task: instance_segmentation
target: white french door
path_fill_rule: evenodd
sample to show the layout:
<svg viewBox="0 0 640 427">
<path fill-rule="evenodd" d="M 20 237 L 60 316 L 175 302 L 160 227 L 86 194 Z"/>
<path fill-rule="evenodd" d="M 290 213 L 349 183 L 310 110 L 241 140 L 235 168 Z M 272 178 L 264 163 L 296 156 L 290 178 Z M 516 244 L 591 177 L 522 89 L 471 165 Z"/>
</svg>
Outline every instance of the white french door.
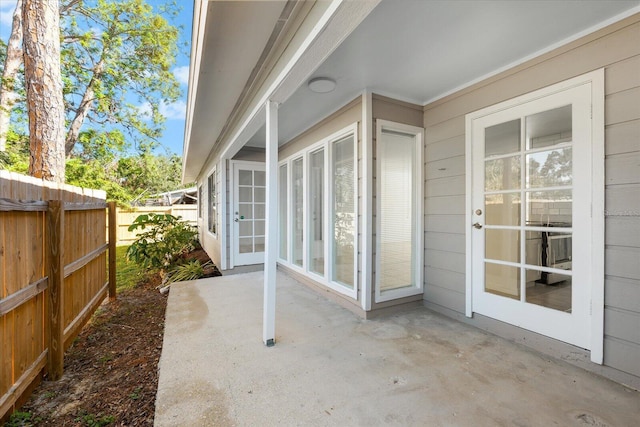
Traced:
<svg viewBox="0 0 640 427">
<path fill-rule="evenodd" d="M 232 185 L 233 190 L 232 207 L 232 253 L 233 257 L 232 265 L 237 266 L 264 263 L 266 206 L 265 202 L 266 180 L 264 163 L 233 161 L 231 163 L 233 180 Z"/>
<path fill-rule="evenodd" d="M 591 82 L 557 89 L 546 94 L 534 94 L 530 98 L 471 114 L 467 119 L 469 138 L 467 155 L 471 156 L 471 207 L 469 226 L 471 254 L 470 264 L 472 311 L 587 349 L 592 348 L 592 323 L 591 302 L 594 286 L 602 286 L 601 278 L 593 277 L 594 237 L 592 210 L 593 160 L 592 91 Z"/>
</svg>

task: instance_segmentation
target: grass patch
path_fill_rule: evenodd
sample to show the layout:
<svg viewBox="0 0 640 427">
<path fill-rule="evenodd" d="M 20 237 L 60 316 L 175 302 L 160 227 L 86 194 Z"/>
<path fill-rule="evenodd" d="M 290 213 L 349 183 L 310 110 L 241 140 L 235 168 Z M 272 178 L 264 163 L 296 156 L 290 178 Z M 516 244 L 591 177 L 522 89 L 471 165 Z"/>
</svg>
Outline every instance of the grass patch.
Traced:
<svg viewBox="0 0 640 427">
<path fill-rule="evenodd" d="M 129 246 L 116 246 L 116 293 L 133 288 L 145 278 L 146 271 L 143 267 L 127 260 L 126 253 Z"/>
</svg>

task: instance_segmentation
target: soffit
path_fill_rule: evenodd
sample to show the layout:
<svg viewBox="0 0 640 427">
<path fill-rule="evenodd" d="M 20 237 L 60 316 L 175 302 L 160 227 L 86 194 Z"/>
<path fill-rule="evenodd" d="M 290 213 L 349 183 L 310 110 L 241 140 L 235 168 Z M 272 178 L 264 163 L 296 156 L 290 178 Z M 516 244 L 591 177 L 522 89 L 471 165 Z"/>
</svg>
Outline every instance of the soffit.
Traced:
<svg viewBox="0 0 640 427">
<path fill-rule="evenodd" d="M 287 2 L 283 1 L 213 1 L 208 3 L 207 18 L 204 35 L 199 73 L 190 135 L 185 135 L 188 145 L 185 155 L 185 180 L 193 180 L 203 167 L 212 148 L 224 126 L 263 52 L 270 37 Z"/>
</svg>

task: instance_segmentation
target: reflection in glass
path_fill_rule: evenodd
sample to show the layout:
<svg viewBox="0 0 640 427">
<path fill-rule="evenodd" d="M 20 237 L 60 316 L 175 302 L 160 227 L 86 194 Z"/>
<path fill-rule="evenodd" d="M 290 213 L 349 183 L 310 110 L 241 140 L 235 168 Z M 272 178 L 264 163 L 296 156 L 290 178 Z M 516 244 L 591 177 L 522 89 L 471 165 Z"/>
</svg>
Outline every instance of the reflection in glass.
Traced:
<svg viewBox="0 0 640 427">
<path fill-rule="evenodd" d="M 525 302 L 545 307 L 570 313 L 572 308 L 572 280 L 571 276 L 557 273 L 548 273 L 540 271 L 526 269 L 527 276 L 526 293 Z"/>
<path fill-rule="evenodd" d="M 265 248 L 265 238 L 263 237 L 255 237 L 255 252 L 264 252 Z"/>
<path fill-rule="evenodd" d="M 324 276 L 324 247 L 323 230 L 324 226 L 323 209 L 324 196 L 323 192 L 324 178 L 324 150 L 320 150 L 310 154 L 309 185 L 309 204 L 310 226 L 308 231 L 309 239 L 309 270 Z"/>
<path fill-rule="evenodd" d="M 287 226 L 289 213 L 287 207 L 288 194 L 287 165 L 287 163 L 279 167 L 279 248 L 279 257 L 287 261 L 288 257 L 288 228 Z"/>
<path fill-rule="evenodd" d="M 292 238 L 292 262 L 296 265 L 303 266 L 303 232 L 304 228 L 303 213 L 304 200 L 303 197 L 303 159 L 300 158 L 293 161 L 292 168 L 292 219 L 293 223 Z"/>
<path fill-rule="evenodd" d="M 520 230 L 485 229 L 485 258 L 511 262 L 520 262 Z"/>
<path fill-rule="evenodd" d="M 538 226 L 544 226 L 548 225 L 560 227 L 571 227 L 572 221 L 572 190 L 554 190 L 552 191 L 536 191 L 527 193 L 526 218 L 527 225 Z"/>
<path fill-rule="evenodd" d="M 493 191 L 515 189 L 519 189 L 521 186 L 520 177 L 520 155 L 502 158 L 485 161 L 485 191 Z"/>
<path fill-rule="evenodd" d="M 415 139 L 413 135 L 406 135 L 382 132 L 381 137 L 377 142 L 377 176 L 379 192 L 377 196 L 379 209 L 378 216 L 378 229 L 375 236 L 379 239 L 377 247 L 379 260 L 378 281 L 381 291 L 410 287 L 415 285 L 415 251 L 416 227 L 414 191 L 415 187 Z"/>
<path fill-rule="evenodd" d="M 520 299 L 520 268 L 509 266 L 485 262 L 485 292 L 518 300 Z"/>
<path fill-rule="evenodd" d="M 333 200 L 332 205 L 332 230 L 331 234 L 333 249 L 333 267 L 332 280 L 353 289 L 355 262 L 354 256 L 355 238 L 355 194 L 354 171 L 354 137 L 352 135 L 333 143 L 332 154 L 332 168 L 333 172 L 332 183 Z"/>
<path fill-rule="evenodd" d="M 526 133 L 527 149 L 532 149 L 550 146 L 557 144 L 571 141 L 572 137 L 572 108 L 570 104 L 559 108 L 545 111 L 526 117 Z"/>
<path fill-rule="evenodd" d="M 520 119 L 515 120 L 503 123 L 485 128 L 485 157 L 504 154 L 515 153 L 520 151 Z"/>
<path fill-rule="evenodd" d="M 568 185 L 572 184 L 572 148 L 564 148 L 534 153 L 526 155 L 527 173 L 527 188 L 547 187 Z"/>
<path fill-rule="evenodd" d="M 521 205 L 520 194 L 519 192 L 515 193 L 491 194 L 485 196 L 485 221 L 487 225 L 520 225 L 520 209 Z"/>
</svg>

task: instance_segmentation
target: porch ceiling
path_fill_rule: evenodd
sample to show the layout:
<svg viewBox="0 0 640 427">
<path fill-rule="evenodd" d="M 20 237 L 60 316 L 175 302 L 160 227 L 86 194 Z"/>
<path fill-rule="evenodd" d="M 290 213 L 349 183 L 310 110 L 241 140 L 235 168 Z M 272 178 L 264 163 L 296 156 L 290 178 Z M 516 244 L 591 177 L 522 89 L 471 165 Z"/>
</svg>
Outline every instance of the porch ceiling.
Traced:
<svg viewBox="0 0 640 427">
<path fill-rule="evenodd" d="M 453 92 L 472 83 L 616 20 L 619 15 L 639 10 L 640 0 L 622 1 L 433 1 L 415 0 L 395 1 L 383 0 L 371 13 L 310 77 L 329 77 L 337 81 L 337 87 L 333 92 L 321 94 L 311 92 L 305 83 L 281 107 L 279 112 L 280 144 L 288 141 L 322 118 L 359 95 L 365 89 L 380 94 L 422 105 Z M 246 145 L 264 147 L 264 127 Z"/>
</svg>

